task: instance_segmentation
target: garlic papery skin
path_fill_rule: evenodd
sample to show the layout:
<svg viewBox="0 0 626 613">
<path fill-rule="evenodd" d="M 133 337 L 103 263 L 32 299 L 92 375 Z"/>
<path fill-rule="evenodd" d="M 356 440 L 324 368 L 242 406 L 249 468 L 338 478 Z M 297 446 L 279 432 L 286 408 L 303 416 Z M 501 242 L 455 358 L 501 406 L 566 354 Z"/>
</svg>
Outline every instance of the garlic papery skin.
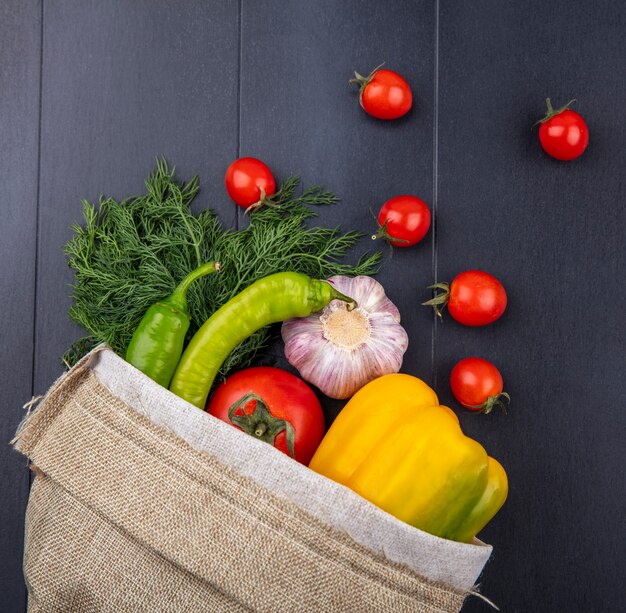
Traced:
<svg viewBox="0 0 626 613">
<path fill-rule="evenodd" d="M 321 311 L 304 318 L 291 319 L 284 322 L 281 330 L 287 361 L 296 368 L 303 379 L 319 388 L 321 392 L 332 398 L 341 399 L 349 398 L 362 387 L 377 377 L 399 371 L 408 345 L 408 335 L 400 323 L 400 312 L 385 293 L 383 286 L 373 278 L 365 276 L 354 277 L 334 276 L 327 281 L 340 292 L 354 299 L 359 305 L 350 312 L 344 302 L 333 300 Z"/>
</svg>

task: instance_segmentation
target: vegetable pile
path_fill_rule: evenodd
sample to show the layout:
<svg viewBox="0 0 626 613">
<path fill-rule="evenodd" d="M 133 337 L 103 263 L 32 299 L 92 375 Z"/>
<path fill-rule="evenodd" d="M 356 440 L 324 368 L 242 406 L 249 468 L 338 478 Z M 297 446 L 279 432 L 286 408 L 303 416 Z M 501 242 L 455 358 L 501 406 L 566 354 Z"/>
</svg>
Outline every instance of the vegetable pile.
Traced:
<svg viewBox="0 0 626 613">
<path fill-rule="evenodd" d="M 295 317 L 305 317 L 324 308 L 333 300 L 345 302 L 353 310 L 357 305 L 353 300 L 339 292 L 327 282 L 310 278 L 304 274 L 293 272 L 281 272 L 259 279 L 230 300 L 213 314 L 193 336 L 179 361 L 170 385 L 171 391 L 199 408 L 204 408 L 215 377 L 225 360 L 239 344 L 267 325 Z"/>
<path fill-rule="evenodd" d="M 317 185 L 297 194 L 298 178 L 287 179 L 274 199 L 279 208 L 265 207 L 254 212 L 252 223 L 247 228 L 239 230 L 225 229 L 216 215 L 208 209 L 196 215 L 189 208 L 200 188 L 197 178 L 184 183 L 178 182 L 165 160 L 159 160 L 154 171 L 146 181 L 146 193 L 120 202 L 112 198 L 102 199 L 98 206 L 83 202 L 84 226 L 73 225 L 73 237 L 66 246 L 69 267 L 76 273 L 69 316 L 89 333 L 71 346 L 65 354 L 64 361 L 70 367 L 95 344 L 105 342 L 120 355 L 124 355 L 135 330 L 148 309 L 171 294 L 179 283 L 193 270 L 210 261 L 220 261 L 222 271 L 195 281 L 187 291 L 189 319 L 187 341 L 214 312 L 251 283 L 270 274 L 288 270 L 323 279 L 336 275 L 371 275 L 377 271 L 381 253 L 362 256 L 355 264 L 342 263 L 342 259 L 357 243 L 362 234 L 352 231 L 342 233 L 339 229 L 305 225 L 316 213 L 311 207 L 337 203 L 337 197 Z M 244 341 L 227 357 L 217 376 L 222 380 L 229 371 L 247 366 L 278 331 L 263 328 Z"/>
<path fill-rule="evenodd" d="M 435 392 L 417 377 L 399 373 L 409 339 L 400 322 L 400 313 L 374 278 L 381 254 L 364 255 L 353 265 L 341 261 L 356 244 L 361 233 L 308 225 L 315 212 L 309 207 L 336 203 L 337 197 L 317 185 L 297 194 L 298 178 L 290 178 L 278 189 L 271 168 L 254 157 L 234 159 L 226 171 L 225 188 L 233 202 L 249 213 L 250 225 L 242 230 L 225 229 L 210 209 L 194 215 L 190 206 L 199 189 L 197 178 L 180 184 L 162 159 L 146 182 L 146 194 L 119 202 L 109 197 L 95 206 L 84 201 L 85 228 L 77 224 L 65 251 L 76 278 L 70 317 L 89 332 L 68 350 L 64 359 L 69 367 L 93 345 L 104 341 L 135 367 L 188 402 L 350 488 L 403 521 L 441 537 L 469 543 L 503 505 L 508 493 L 507 473 L 478 443 L 462 434 L 455 412 L 440 404 Z M 444 308 L 457 323 L 478 328 L 497 322 L 507 309 L 507 293 L 498 278 L 482 270 L 465 270 L 448 283 L 438 282 L 428 288 L 440 292 L 421 304 L 432 307 L 441 320 Z M 510 397 L 504 392 L 501 372 L 486 359 L 471 357 L 460 360 L 451 373 L 450 386 L 456 400 L 468 410 L 489 413 L 496 405 L 505 410 Z M 378 228 L 372 238 L 384 238 L 392 248 L 414 247 L 424 239 L 431 227 L 431 211 L 424 201 L 413 195 L 398 195 L 385 202 L 377 215 Z M 355 73 L 362 109 L 377 119 L 393 120 L 408 114 L 414 102 L 411 87 L 400 74 L 378 67 L 367 78 Z M 540 122 L 539 139 L 546 152 L 561 161 L 580 157 L 589 142 L 585 120 L 566 106 L 554 111 L 548 98 L 548 115 Z M 273 335 L 270 325 L 280 322 L 286 358 L 302 377 L 274 367 L 247 368 Z M 351 398 L 325 435 L 320 402 L 306 380 L 329 398 Z M 213 393 L 215 380 L 225 380 Z"/>
<path fill-rule="evenodd" d="M 440 405 L 433 390 L 416 377 L 398 374 L 409 339 L 400 322 L 400 313 L 371 274 L 375 273 L 381 254 L 365 255 L 353 266 L 339 261 L 358 241 L 360 233 L 305 225 L 314 214 L 309 205 L 333 204 L 337 197 L 315 186 L 296 196 L 297 178 L 288 179 L 277 192 L 272 173 L 259 159 L 243 158 L 229 165 L 225 185 L 233 201 L 250 213 L 250 225 L 242 230 L 225 229 L 210 209 L 195 215 L 189 207 L 198 190 L 198 180 L 179 184 L 163 159 L 146 182 L 147 194 L 119 202 L 109 197 L 96 207 L 84 202 L 85 228 L 77 224 L 66 251 L 76 279 L 70 316 L 90 333 L 68 350 L 65 359 L 70 366 L 94 343 L 105 342 L 146 375 L 190 403 L 348 487 L 409 524 L 445 538 L 469 542 L 505 501 L 508 488 L 505 470 L 476 442 L 463 435 L 453 411 Z M 427 302 L 439 312 L 445 304 L 456 320 L 467 325 L 484 325 L 497 319 L 506 307 L 506 294 L 497 279 L 478 270 L 460 274 L 451 285 L 436 284 L 444 293 Z M 430 227 L 430 212 L 425 202 L 409 195 L 390 200 L 381 210 L 379 235 L 398 247 L 412 246 L 424 237 Z M 286 357 L 302 378 L 276 368 L 246 368 L 270 338 L 270 325 L 281 322 Z M 314 384 L 326 396 L 351 399 L 325 435 L 323 412 L 314 392 L 302 379 Z M 486 413 L 503 395 L 501 387 L 480 389 L 492 395 L 475 400 Z M 214 383 L 236 370 L 212 393 Z"/>
</svg>

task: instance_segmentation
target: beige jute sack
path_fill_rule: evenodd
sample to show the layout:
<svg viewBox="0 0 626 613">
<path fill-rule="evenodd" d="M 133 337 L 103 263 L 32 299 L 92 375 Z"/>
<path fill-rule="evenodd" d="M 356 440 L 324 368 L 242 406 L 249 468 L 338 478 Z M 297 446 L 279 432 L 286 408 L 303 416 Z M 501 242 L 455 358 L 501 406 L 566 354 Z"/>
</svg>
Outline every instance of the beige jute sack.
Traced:
<svg viewBox="0 0 626 613">
<path fill-rule="evenodd" d="M 316 474 L 285 455 L 186 403 L 144 376 L 105 346 L 100 346 L 54 384 L 36 410 L 26 418 L 13 442 L 30 460 L 35 477 L 27 508 L 24 565 L 30 612 L 161 611 L 257 611 L 348 612 L 389 611 L 458 612 L 492 551 L 484 543 L 461 544 L 434 537 L 402 523 L 344 487 Z"/>
</svg>

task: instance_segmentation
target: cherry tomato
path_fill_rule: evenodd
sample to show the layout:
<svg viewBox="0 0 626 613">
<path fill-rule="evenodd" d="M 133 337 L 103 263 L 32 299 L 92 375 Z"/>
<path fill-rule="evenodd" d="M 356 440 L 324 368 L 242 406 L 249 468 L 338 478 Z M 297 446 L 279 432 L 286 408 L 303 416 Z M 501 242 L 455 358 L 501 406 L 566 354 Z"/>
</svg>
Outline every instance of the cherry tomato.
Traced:
<svg viewBox="0 0 626 613">
<path fill-rule="evenodd" d="M 462 360 L 456 364 L 451 373 L 450 383 L 453 394 L 459 403 L 470 410 L 489 413 L 497 404 L 506 410 L 506 406 L 502 399 L 510 400 L 509 395 L 503 392 L 503 380 L 500 372 L 494 365 L 486 360 L 475 357 L 470 357 Z"/>
<path fill-rule="evenodd" d="M 431 221 L 431 215 L 429 207 L 417 197 L 409 195 L 401 195 L 387 201 L 382 207 L 378 216 L 379 230 L 372 238 L 386 238 L 391 245 L 398 247 L 408 247 L 414 245 L 423 239 L 429 229 Z"/>
<path fill-rule="evenodd" d="M 227 378 L 225 382 L 219 385 L 207 404 L 207 411 L 216 417 L 270 444 L 304 464 L 308 464 L 324 436 L 325 426 L 323 411 L 315 393 L 305 382 L 287 371 L 273 367 L 252 367 L 240 371 Z"/>
<path fill-rule="evenodd" d="M 236 204 L 247 209 L 251 207 L 256 208 L 260 207 L 268 197 L 276 193 L 276 184 L 271 171 L 266 164 L 256 158 L 244 157 L 233 161 L 227 169 L 225 177 L 225 184 L 229 195 Z"/>
<path fill-rule="evenodd" d="M 548 109 L 547 115 L 540 121 L 539 136 L 540 142 L 546 153 L 559 160 L 571 160 L 580 156 L 588 146 L 589 134 L 588 127 L 580 114 L 567 108 L 573 101 L 555 111 L 552 106 L 549 97 L 546 101 Z"/>
<path fill-rule="evenodd" d="M 451 283 L 438 283 L 428 287 L 444 291 L 423 304 L 433 307 L 440 317 L 442 309 L 447 305 L 450 315 L 459 323 L 469 326 L 483 326 L 491 323 L 496 320 L 504 313 L 507 303 L 507 297 L 504 287 L 496 278 L 488 273 L 477 270 L 470 270 L 459 274 Z"/>
<path fill-rule="evenodd" d="M 358 84 L 360 88 L 359 96 L 361 107 L 369 114 L 377 118 L 388 120 L 399 118 L 407 113 L 412 108 L 412 92 L 406 80 L 396 72 L 378 67 L 366 78 L 355 71 L 355 79 L 350 80 L 350 84 Z"/>
</svg>

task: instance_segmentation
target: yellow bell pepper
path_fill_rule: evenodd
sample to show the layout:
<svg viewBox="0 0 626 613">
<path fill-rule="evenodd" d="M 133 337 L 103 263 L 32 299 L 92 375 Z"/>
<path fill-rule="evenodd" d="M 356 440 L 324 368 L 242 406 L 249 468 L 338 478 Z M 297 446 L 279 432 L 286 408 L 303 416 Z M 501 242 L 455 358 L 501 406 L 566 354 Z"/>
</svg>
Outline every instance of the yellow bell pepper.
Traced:
<svg viewBox="0 0 626 613">
<path fill-rule="evenodd" d="M 338 415 L 310 462 L 311 469 L 345 485 L 384 510 L 410 524 L 437 536 L 467 543 L 488 523 L 505 501 L 508 490 L 507 476 L 501 465 L 487 454 L 481 444 L 463 435 L 456 414 L 447 407 L 441 406 L 434 391 L 418 378 L 403 374 L 392 374 L 375 379 L 357 392 Z"/>
</svg>

